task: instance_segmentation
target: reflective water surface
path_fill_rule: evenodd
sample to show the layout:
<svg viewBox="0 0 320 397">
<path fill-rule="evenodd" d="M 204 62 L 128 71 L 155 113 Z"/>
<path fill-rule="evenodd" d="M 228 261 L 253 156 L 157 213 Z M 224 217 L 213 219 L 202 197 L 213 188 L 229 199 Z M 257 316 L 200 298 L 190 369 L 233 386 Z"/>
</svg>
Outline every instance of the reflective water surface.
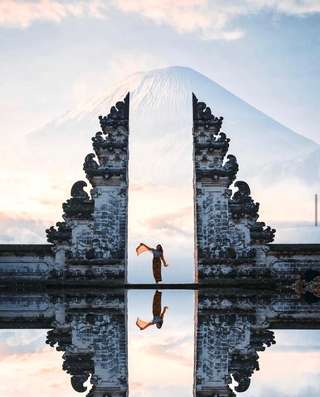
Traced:
<svg viewBox="0 0 320 397">
<path fill-rule="evenodd" d="M 0 298 L 0 350 L 1 370 L 0 397 L 22 396 L 75 396 L 120 397 L 129 395 L 133 397 L 152 396 L 259 396 L 320 396 L 320 388 L 318 380 L 320 364 L 319 348 L 320 304 L 316 296 L 306 298 L 293 290 L 280 292 L 203 289 L 198 291 L 186 290 L 149 290 L 70 291 L 58 292 L 2 292 Z"/>
</svg>

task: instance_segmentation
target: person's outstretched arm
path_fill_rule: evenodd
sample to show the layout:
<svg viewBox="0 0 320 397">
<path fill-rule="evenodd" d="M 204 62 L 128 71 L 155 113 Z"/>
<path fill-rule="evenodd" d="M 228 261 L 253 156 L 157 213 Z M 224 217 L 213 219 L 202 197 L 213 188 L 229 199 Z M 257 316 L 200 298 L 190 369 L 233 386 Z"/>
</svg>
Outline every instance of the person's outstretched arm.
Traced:
<svg viewBox="0 0 320 397">
<path fill-rule="evenodd" d="M 168 309 L 168 306 L 165 306 L 160 316 L 160 317 L 163 321 L 163 318 L 165 314 Z"/>
<path fill-rule="evenodd" d="M 163 253 L 160 258 L 161 258 L 162 261 L 164 266 L 166 267 L 169 265 L 165 262 L 167 261 L 164 259 Z"/>
<path fill-rule="evenodd" d="M 151 250 L 152 250 L 152 248 L 143 243 L 140 243 L 140 245 L 144 246 L 146 249 Z"/>
</svg>

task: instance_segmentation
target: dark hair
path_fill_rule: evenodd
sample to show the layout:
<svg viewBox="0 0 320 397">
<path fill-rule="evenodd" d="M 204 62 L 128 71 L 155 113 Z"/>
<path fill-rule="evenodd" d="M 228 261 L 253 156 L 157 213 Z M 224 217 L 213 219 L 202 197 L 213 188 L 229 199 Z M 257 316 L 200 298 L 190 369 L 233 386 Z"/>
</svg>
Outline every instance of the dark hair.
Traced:
<svg viewBox="0 0 320 397">
<path fill-rule="evenodd" d="M 163 323 L 162 319 L 161 322 L 157 322 L 156 325 L 157 328 L 160 329 L 162 327 Z"/>
<path fill-rule="evenodd" d="M 156 247 L 157 251 L 158 249 L 163 255 L 163 249 L 161 245 L 162 244 L 158 244 Z"/>
</svg>

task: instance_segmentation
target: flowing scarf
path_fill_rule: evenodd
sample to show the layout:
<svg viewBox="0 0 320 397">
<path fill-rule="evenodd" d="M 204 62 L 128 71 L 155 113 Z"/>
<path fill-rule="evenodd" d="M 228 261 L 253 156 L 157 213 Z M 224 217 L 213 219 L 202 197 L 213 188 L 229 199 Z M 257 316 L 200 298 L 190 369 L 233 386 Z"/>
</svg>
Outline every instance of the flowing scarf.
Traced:
<svg viewBox="0 0 320 397">
<path fill-rule="evenodd" d="M 137 245 L 136 252 L 138 256 L 144 252 L 148 251 L 148 247 L 147 249 L 143 244 L 140 244 L 138 247 Z"/>
</svg>

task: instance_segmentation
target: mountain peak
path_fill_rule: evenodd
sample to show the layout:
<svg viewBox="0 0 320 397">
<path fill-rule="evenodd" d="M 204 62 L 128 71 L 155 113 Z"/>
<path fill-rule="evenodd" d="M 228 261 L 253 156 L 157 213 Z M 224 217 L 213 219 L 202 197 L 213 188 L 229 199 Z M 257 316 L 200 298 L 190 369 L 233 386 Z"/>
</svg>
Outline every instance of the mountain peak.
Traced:
<svg viewBox="0 0 320 397">
<path fill-rule="evenodd" d="M 111 91 L 87 104 L 81 108 L 67 113 L 62 117 L 50 123 L 44 128 L 32 135 L 40 139 L 47 138 L 56 139 L 73 139 L 76 132 L 77 139 L 89 139 L 98 128 L 97 117 L 108 113 L 111 106 L 126 95 L 130 90 L 130 124 L 137 143 L 141 138 L 147 142 L 163 139 L 170 135 L 171 139 L 180 140 L 181 144 L 191 136 L 192 122 L 192 92 L 209 106 L 217 117 L 224 116 L 223 129 L 231 139 L 231 150 L 239 157 L 241 169 L 245 175 L 262 166 L 270 164 L 278 164 L 282 162 L 305 156 L 318 149 L 317 144 L 282 125 L 231 93 L 220 85 L 198 72 L 189 67 L 181 66 L 170 66 L 143 72 L 139 72 L 127 77 Z"/>
</svg>

